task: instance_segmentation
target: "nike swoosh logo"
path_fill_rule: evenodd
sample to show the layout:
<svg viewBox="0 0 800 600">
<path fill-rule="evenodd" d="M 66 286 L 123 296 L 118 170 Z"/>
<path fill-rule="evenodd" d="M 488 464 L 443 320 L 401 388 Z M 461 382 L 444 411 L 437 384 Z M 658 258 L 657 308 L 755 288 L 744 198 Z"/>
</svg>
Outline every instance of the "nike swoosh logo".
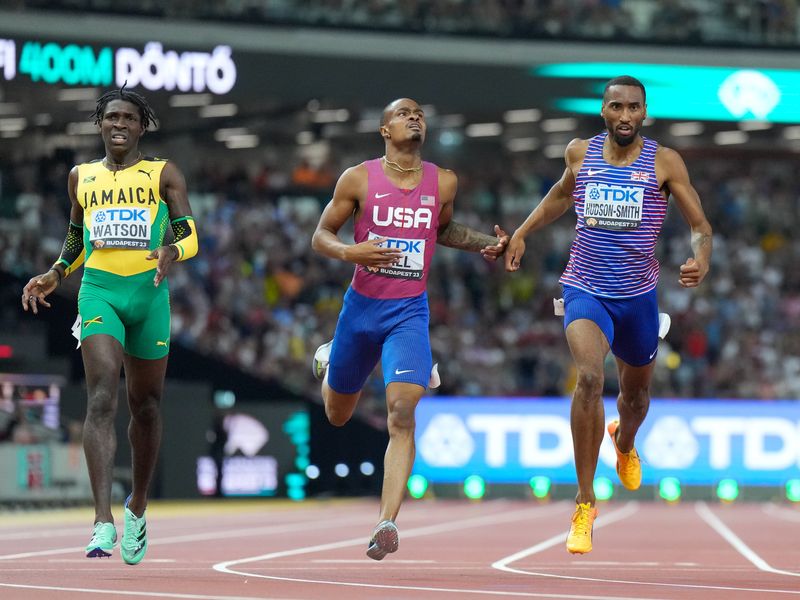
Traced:
<svg viewBox="0 0 800 600">
<path fill-rule="evenodd" d="M 382 193 L 384 194 L 375 193 L 375 197 L 376 199 L 380 199 L 391 195 L 391 193 Z"/>
<path fill-rule="evenodd" d="M 588 169 L 587 174 L 590 177 L 611 170 L 609 169 L 604 169 L 596 170 Z"/>
<path fill-rule="evenodd" d="M 652 360 L 656 354 L 658 350 L 657 348 L 649 357 L 650 360 Z"/>
<path fill-rule="evenodd" d="M 409 373 L 415 371 L 413 370 L 402 370 L 396 369 L 395 374 L 398 375 Z"/>
</svg>

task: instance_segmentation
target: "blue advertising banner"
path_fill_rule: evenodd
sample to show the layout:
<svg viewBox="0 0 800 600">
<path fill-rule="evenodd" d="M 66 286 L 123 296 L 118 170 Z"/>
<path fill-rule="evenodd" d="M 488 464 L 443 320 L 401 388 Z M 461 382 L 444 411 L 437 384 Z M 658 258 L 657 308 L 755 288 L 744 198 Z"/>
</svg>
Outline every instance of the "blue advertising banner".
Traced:
<svg viewBox="0 0 800 600">
<path fill-rule="evenodd" d="M 713 484 L 724 478 L 733 478 L 743 485 L 783 485 L 788 479 L 800 477 L 800 401 L 677 400 L 653 399 L 647 418 L 639 431 L 636 444 L 644 463 L 643 484 L 652 484 L 667 476 L 678 477 L 684 484 Z M 558 483 L 576 482 L 569 417 L 570 403 L 569 399 L 433 397 L 424 399 L 417 408 L 417 454 L 413 472 L 424 476 L 431 482 L 456 483 L 475 473 L 490 483 L 527 483 L 532 476 L 543 475 Z M 615 452 L 607 434 L 601 447 L 597 476 L 615 477 Z M 605 404 L 606 421 L 617 417 L 616 399 L 606 399 Z"/>
</svg>

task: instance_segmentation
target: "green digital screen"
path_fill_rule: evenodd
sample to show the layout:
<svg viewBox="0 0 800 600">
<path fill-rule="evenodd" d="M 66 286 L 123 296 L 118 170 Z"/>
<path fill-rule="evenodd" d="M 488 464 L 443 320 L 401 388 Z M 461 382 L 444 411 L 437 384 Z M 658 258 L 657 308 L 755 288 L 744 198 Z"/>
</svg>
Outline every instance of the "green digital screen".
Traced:
<svg viewBox="0 0 800 600">
<path fill-rule="evenodd" d="M 237 69 L 230 46 L 219 45 L 209 51 L 179 51 L 168 48 L 158 41 L 147 42 L 142 49 L 130 47 L 113 48 L 109 46 L 97 47 L 72 43 L 63 44 L 52 41 L 0 39 L 0 81 L 11 81 L 22 79 L 49 84 L 108 86 L 114 80 L 119 87 L 133 88 L 141 86 L 150 91 L 207 92 L 219 95 L 226 94 L 232 90 L 237 80 Z"/>
<path fill-rule="evenodd" d="M 560 63 L 536 66 L 532 73 L 535 77 L 570 79 L 585 83 L 581 95 L 555 97 L 552 102 L 553 107 L 570 112 L 582 114 L 599 114 L 604 85 L 608 80 L 621 75 L 629 75 L 638 79 L 644 84 L 647 94 L 647 112 L 650 117 L 667 119 L 733 121 L 753 120 L 778 123 L 800 123 L 800 70 L 735 68 L 729 67 L 628 63 Z"/>
</svg>

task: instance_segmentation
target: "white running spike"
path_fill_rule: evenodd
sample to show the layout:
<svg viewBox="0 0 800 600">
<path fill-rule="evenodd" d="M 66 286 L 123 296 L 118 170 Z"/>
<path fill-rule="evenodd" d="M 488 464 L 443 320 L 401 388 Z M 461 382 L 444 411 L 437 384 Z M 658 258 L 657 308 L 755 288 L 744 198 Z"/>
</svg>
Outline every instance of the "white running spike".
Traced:
<svg viewBox="0 0 800 600">
<path fill-rule="evenodd" d="M 332 340 L 320 346 L 319 346 L 315 352 L 312 364 L 312 372 L 317 379 L 322 380 L 328 368 L 333 340 Z"/>
<path fill-rule="evenodd" d="M 664 340 L 671 326 L 671 319 L 668 313 L 659 313 L 659 318 L 658 337 Z"/>
<path fill-rule="evenodd" d="M 429 389 L 434 389 L 438 388 L 441 384 L 441 380 L 438 371 L 438 363 L 434 363 L 433 367 L 432 367 L 429 381 L 428 385 Z"/>
</svg>

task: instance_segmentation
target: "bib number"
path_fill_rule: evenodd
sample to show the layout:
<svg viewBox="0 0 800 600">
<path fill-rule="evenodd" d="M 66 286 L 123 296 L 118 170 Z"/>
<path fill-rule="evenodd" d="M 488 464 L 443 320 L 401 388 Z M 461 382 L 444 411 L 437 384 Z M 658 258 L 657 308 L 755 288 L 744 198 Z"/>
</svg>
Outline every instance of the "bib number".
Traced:
<svg viewBox="0 0 800 600">
<path fill-rule="evenodd" d="M 423 278 L 426 239 L 389 238 L 380 244 L 381 248 L 399 249 L 402 253 L 397 265 L 390 267 L 368 267 L 369 271 L 386 277 L 418 280 Z M 370 232 L 368 239 L 376 239 L 384 237 Z"/>
<path fill-rule="evenodd" d="M 134 208 L 111 208 L 92 211 L 90 229 L 90 243 L 94 249 L 113 248 L 138 249 L 149 249 L 151 238 L 150 210 Z"/>
</svg>

